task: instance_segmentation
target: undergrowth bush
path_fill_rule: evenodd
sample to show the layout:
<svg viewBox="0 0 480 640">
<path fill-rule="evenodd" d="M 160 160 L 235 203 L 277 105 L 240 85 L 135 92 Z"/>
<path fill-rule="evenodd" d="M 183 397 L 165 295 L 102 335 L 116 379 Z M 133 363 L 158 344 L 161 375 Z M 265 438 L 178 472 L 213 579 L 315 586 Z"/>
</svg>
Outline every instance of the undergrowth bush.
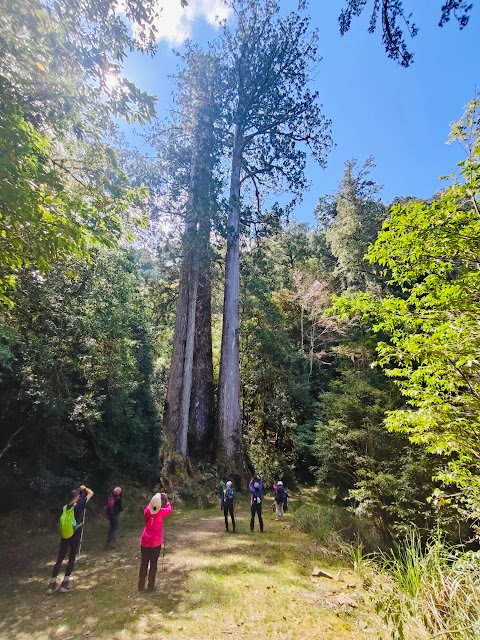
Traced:
<svg viewBox="0 0 480 640">
<path fill-rule="evenodd" d="M 390 580 L 390 588 L 379 597 L 377 609 L 384 614 L 385 619 L 395 625 L 395 636 L 398 640 L 409 639 L 414 640 L 433 637 L 472 640 L 480 638 L 480 552 L 465 552 L 447 545 L 440 539 L 435 539 L 423 547 L 417 533 L 412 530 L 405 540 L 388 554 L 382 554 L 380 560 L 382 575 Z"/>
<path fill-rule="evenodd" d="M 349 514 L 342 509 L 333 505 L 314 505 L 304 504 L 297 509 L 294 514 L 294 527 L 299 530 L 310 534 L 321 544 L 330 547 L 339 547 L 344 533 L 348 532 L 352 524 Z"/>
<path fill-rule="evenodd" d="M 187 505 L 194 505 L 202 508 L 210 506 L 219 500 L 220 485 L 220 481 L 214 468 L 209 468 L 197 472 L 193 475 L 182 478 L 176 487 L 172 497 Z"/>
<path fill-rule="evenodd" d="M 329 503 L 324 504 L 303 504 L 297 508 L 294 514 L 293 526 L 297 529 L 311 534 L 320 544 L 342 552 L 346 542 L 361 541 L 362 546 L 368 551 L 377 548 L 379 542 L 377 533 L 369 523 L 360 519 L 354 514 L 339 506 Z"/>
</svg>

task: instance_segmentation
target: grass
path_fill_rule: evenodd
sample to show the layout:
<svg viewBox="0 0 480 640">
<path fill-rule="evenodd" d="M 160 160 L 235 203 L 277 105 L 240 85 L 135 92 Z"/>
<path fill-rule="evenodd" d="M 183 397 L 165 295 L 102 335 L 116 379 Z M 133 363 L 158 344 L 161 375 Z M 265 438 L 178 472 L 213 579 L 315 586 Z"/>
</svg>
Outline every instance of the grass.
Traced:
<svg viewBox="0 0 480 640">
<path fill-rule="evenodd" d="M 240 498 L 237 507 L 237 534 L 225 533 L 220 508 L 195 510 L 177 509 L 165 523 L 166 538 L 165 571 L 160 558 L 157 580 L 158 592 L 151 594 L 136 592 L 139 563 L 139 537 L 142 527 L 141 510 L 125 514 L 117 549 L 108 552 L 102 549 L 107 527 L 101 518 L 87 521 L 82 554 L 75 568 L 72 594 L 44 596 L 59 541 L 54 532 L 40 531 L 21 536 L 14 545 L 4 542 L 1 551 L 9 554 L 11 570 L 1 565 L 0 622 L 0 640 L 150 640 L 162 637 L 183 640 L 258 639 L 260 635 L 271 638 L 338 640 L 388 637 L 370 602 L 370 594 L 362 589 L 361 582 L 341 556 L 324 553 L 324 547 L 304 532 L 291 527 L 296 514 L 294 499 L 285 521 L 277 522 L 266 508 L 264 513 L 265 531 L 250 533 L 248 498 Z M 336 579 L 311 578 L 314 566 L 328 567 Z"/>
<path fill-rule="evenodd" d="M 478 640 L 480 636 L 480 553 L 463 553 L 444 544 L 441 539 L 434 539 L 424 547 L 417 534 L 413 530 L 402 543 L 390 554 L 382 556 L 382 577 L 391 581 L 385 593 L 379 600 L 379 609 L 383 610 L 386 619 L 393 623 L 396 629 L 398 640 L 409 639 L 437 638 L 461 640 Z"/>
</svg>

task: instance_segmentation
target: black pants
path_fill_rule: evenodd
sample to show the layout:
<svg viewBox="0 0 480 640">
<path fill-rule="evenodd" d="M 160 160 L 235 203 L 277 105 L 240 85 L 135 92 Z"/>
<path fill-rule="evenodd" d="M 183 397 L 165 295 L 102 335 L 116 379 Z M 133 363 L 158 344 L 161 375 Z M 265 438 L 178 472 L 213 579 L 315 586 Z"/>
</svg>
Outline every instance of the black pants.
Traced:
<svg viewBox="0 0 480 640">
<path fill-rule="evenodd" d="M 109 518 L 109 522 L 110 526 L 107 539 L 107 544 L 115 544 L 117 536 L 120 523 L 120 514 L 118 514 Z"/>
<path fill-rule="evenodd" d="M 52 577 L 56 578 L 60 570 L 60 568 L 68 550 L 69 550 L 69 558 L 65 574 L 65 576 L 70 576 L 73 570 L 77 553 L 80 547 L 82 527 L 73 534 L 72 538 L 64 539 L 62 538 L 60 542 L 60 546 L 57 560 L 52 572 Z"/>
<path fill-rule="evenodd" d="M 254 501 L 251 505 L 251 515 L 250 528 L 252 532 L 254 529 L 255 514 L 259 515 L 258 516 L 259 523 L 260 527 L 260 531 L 263 532 L 262 506 L 262 504 Z"/>
<path fill-rule="evenodd" d="M 232 524 L 233 529 L 235 532 L 235 524 L 234 509 L 233 504 L 229 505 L 224 505 L 225 529 L 228 530 L 228 514 L 230 513 Z"/>
<path fill-rule="evenodd" d="M 157 566 L 159 555 L 160 555 L 161 545 L 154 547 L 147 547 L 141 546 L 141 562 L 138 586 L 139 590 L 143 590 L 145 586 L 145 582 L 148 572 L 148 585 L 150 588 L 154 588 L 157 570 Z"/>
</svg>

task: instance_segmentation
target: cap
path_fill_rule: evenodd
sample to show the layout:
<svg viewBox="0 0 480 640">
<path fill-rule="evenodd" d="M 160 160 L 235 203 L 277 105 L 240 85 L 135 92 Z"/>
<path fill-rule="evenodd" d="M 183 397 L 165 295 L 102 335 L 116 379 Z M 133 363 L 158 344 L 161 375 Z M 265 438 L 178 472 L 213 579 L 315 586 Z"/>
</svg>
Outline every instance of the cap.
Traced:
<svg viewBox="0 0 480 640">
<path fill-rule="evenodd" d="M 115 487 L 113 491 L 113 495 L 120 495 L 122 493 L 122 489 L 119 487 Z"/>
<path fill-rule="evenodd" d="M 279 486 L 283 486 L 283 482 L 282 481 L 278 481 L 277 483 L 277 487 Z"/>
<path fill-rule="evenodd" d="M 150 508 L 150 512 L 153 514 L 157 513 L 161 507 L 162 502 L 160 493 L 156 493 L 152 498 L 149 505 Z"/>
<path fill-rule="evenodd" d="M 232 484 L 232 482 L 231 481 L 227 481 L 226 483 L 226 487 L 229 488 L 231 488 Z"/>
</svg>

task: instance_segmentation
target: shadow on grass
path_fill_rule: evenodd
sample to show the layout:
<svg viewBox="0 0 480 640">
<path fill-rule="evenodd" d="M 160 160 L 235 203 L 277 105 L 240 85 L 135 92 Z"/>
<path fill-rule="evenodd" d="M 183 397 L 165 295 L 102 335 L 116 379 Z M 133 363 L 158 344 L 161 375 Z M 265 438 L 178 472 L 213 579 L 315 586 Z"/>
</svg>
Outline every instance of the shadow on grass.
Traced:
<svg viewBox="0 0 480 640">
<path fill-rule="evenodd" d="M 279 572 L 288 570 L 288 581 L 294 583 L 305 571 L 294 560 L 306 551 L 299 548 L 299 536 L 284 530 L 284 523 L 271 522 L 272 514 L 264 513 L 265 533 L 249 531 L 250 510 L 244 505 L 237 509 L 237 533 L 225 533 L 222 514 L 213 510 L 168 518 L 165 529 L 165 558 L 160 555 L 157 579 L 158 591 L 152 594 L 137 592 L 137 585 L 140 556 L 139 538 L 143 523 L 136 513 L 123 521 L 118 547 L 113 551 L 102 550 L 108 526 L 102 519 L 88 522 L 81 558 L 77 562 L 72 577 L 73 593 L 46 596 L 45 592 L 58 549 L 58 539 L 55 534 L 24 537 L 15 548 L 8 547 L 9 553 L 18 560 L 13 571 L 7 571 L 1 575 L 0 610 L 0 640 L 67 640 L 81 638 L 101 640 L 140 640 L 152 633 L 155 638 L 170 632 L 177 616 L 217 603 L 222 604 L 228 600 L 228 579 L 244 576 L 246 584 L 237 584 L 237 588 L 249 587 L 270 576 L 274 580 Z"/>
</svg>

